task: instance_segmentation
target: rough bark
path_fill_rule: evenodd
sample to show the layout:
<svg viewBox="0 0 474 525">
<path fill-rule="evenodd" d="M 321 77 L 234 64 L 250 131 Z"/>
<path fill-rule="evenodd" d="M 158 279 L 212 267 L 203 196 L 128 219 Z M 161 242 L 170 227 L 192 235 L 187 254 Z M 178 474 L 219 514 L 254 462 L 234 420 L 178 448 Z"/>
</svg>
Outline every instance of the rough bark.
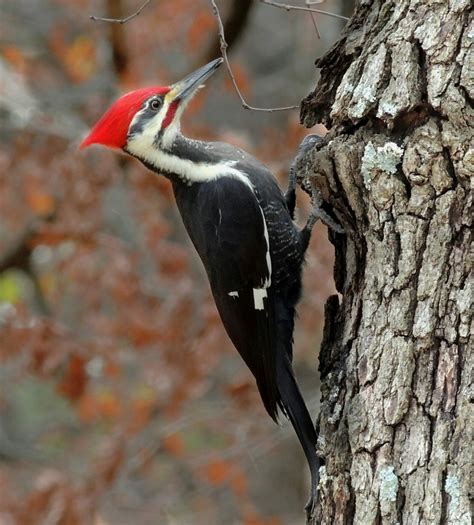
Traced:
<svg viewBox="0 0 474 525">
<path fill-rule="evenodd" d="M 330 235 L 336 251 L 335 280 L 339 295 L 330 297 L 326 306 L 326 327 L 320 355 L 322 397 L 318 449 L 325 462 L 322 472 L 320 502 L 313 522 L 325 524 L 471 524 L 472 439 L 473 435 L 472 387 L 473 349 L 471 332 L 473 291 L 471 233 L 474 159 L 473 140 L 473 13 L 469 0 L 359 0 L 340 41 L 317 64 L 321 69 L 320 83 L 302 104 L 302 121 L 309 127 L 320 121 L 332 129 L 325 144 L 311 152 L 298 164 L 300 180 L 308 191 L 319 191 L 343 224 L 348 235 Z"/>
</svg>

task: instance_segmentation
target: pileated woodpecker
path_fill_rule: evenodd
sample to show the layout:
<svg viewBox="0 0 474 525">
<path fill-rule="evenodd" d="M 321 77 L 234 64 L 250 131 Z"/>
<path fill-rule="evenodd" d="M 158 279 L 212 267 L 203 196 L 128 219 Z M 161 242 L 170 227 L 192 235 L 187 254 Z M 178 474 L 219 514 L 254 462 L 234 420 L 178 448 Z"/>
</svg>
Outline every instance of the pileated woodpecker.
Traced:
<svg viewBox="0 0 474 525">
<path fill-rule="evenodd" d="M 292 367 L 292 350 L 295 308 L 300 296 L 302 265 L 316 215 L 311 215 L 305 227 L 300 232 L 293 223 L 295 203 L 295 175 L 293 170 L 287 195 L 283 195 L 275 179 L 266 167 L 244 151 L 224 143 L 212 143 L 189 139 L 180 133 L 180 118 L 187 104 L 204 81 L 213 74 L 223 61 L 216 59 L 170 87 L 153 87 L 136 90 L 119 98 L 102 117 L 81 144 L 81 148 L 95 143 L 122 150 L 140 160 L 147 168 L 166 177 L 171 181 L 178 208 L 189 235 L 205 267 L 220 316 L 230 338 L 254 376 L 266 410 L 276 422 L 278 408 L 290 419 L 301 444 L 310 468 L 312 484 L 311 497 L 306 508 L 310 513 L 316 500 L 319 470 L 319 462 L 316 452 L 316 434 L 314 426 L 296 382 Z M 302 145 L 303 150 L 312 145 L 317 138 L 311 135 Z"/>
</svg>

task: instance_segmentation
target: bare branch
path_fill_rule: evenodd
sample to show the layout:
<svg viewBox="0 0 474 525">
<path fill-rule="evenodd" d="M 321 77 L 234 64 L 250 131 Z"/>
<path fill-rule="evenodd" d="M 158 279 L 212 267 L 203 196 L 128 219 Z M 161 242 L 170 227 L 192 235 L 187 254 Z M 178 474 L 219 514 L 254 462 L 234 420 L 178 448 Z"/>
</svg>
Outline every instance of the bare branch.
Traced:
<svg viewBox="0 0 474 525">
<path fill-rule="evenodd" d="M 316 9 L 307 7 L 294 6 L 286 4 L 282 4 L 275 2 L 271 0 L 260 0 L 261 3 L 286 10 L 287 11 L 293 10 L 306 11 L 306 12 L 322 14 L 347 21 L 349 18 L 334 13 Z M 308 4 L 312 5 L 313 3 Z"/>
<path fill-rule="evenodd" d="M 318 40 L 319 39 L 321 39 L 321 35 L 317 24 L 315 14 L 311 12 L 310 15 L 317 35 Z"/>
<path fill-rule="evenodd" d="M 124 18 L 111 18 L 99 17 L 92 15 L 89 18 L 94 21 L 100 21 L 109 23 L 113 23 L 124 24 L 136 17 L 144 10 L 151 1 L 152 0 L 146 0 L 135 12 L 128 16 Z"/>
<path fill-rule="evenodd" d="M 244 109 L 253 110 L 251 111 L 269 112 L 286 111 L 300 108 L 297 106 L 293 106 L 273 108 L 259 108 L 251 106 L 247 103 L 241 92 L 237 83 L 227 56 L 227 49 L 228 45 L 225 39 L 224 29 L 222 20 L 217 6 L 215 0 L 209 0 L 212 8 L 213 13 L 217 21 L 218 27 L 218 31 L 222 56 L 236 92 Z"/>
</svg>

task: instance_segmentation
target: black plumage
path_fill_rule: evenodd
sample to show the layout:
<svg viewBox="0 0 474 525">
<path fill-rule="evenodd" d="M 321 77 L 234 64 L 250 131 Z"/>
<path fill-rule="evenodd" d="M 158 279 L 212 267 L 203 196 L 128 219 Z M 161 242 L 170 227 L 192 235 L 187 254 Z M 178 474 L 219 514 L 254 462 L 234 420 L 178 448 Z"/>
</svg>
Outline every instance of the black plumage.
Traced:
<svg viewBox="0 0 474 525">
<path fill-rule="evenodd" d="M 200 84 L 218 68 L 222 61 L 218 58 L 172 86 L 141 89 L 123 96 L 103 116 L 82 143 L 81 148 L 96 143 L 121 149 L 138 159 L 150 169 L 169 178 L 172 183 L 177 204 L 185 226 L 206 270 L 217 307 L 227 333 L 254 376 L 266 410 L 275 421 L 280 410 L 289 418 L 301 443 L 310 468 L 312 483 L 311 498 L 307 508 L 311 512 L 316 499 L 319 465 L 316 449 L 317 438 L 314 426 L 295 379 L 292 366 L 292 352 L 295 309 L 301 294 L 301 276 L 304 256 L 317 215 L 313 212 L 303 230 L 299 231 L 293 222 L 295 203 L 296 172 L 292 164 L 288 191 L 284 196 L 270 171 L 253 157 L 239 149 L 224 143 L 209 143 L 186 138 L 179 132 L 179 119 L 187 101 L 193 96 Z M 299 154 L 314 145 L 319 139 L 312 135 L 303 141 Z"/>
<path fill-rule="evenodd" d="M 284 196 L 276 181 L 267 168 L 245 152 L 226 144 L 195 141 L 180 137 L 173 149 L 182 158 L 194 159 L 201 163 L 212 164 L 227 159 L 236 163 L 232 166 L 250 181 L 254 190 L 233 176 L 224 176 L 208 182 L 188 184 L 175 174 L 168 174 L 172 181 L 177 204 L 185 226 L 207 272 L 216 304 L 227 333 L 254 376 L 267 412 L 276 421 L 278 407 L 287 415 L 297 433 L 310 467 L 314 495 L 316 491 L 319 463 L 315 450 L 317 438 L 313 423 L 296 382 L 292 367 L 292 354 L 295 308 L 301 294 L 301 277 L 305 251 L 308 245 L 310 229 L 298 230 L 292 220 L 293 210 L 288 209 L 287 202 L 291 195 Z M 265 256 L 267 248 L 262 211 L 268 232 L 271 263 L 271 285 L 268 289 L 263 310 L 255 309 L 253 289 L 260 287 L 268 275 Z M 238 291 L 238 297 L 228 295 Z"/>
</svg>

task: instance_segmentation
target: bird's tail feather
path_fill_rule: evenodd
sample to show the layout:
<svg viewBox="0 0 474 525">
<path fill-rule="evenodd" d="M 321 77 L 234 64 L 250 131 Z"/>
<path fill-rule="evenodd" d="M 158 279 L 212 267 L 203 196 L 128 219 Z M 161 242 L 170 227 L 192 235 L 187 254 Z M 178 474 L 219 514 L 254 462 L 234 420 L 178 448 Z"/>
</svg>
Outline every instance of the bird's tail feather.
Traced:
<svg viewBox="0 0 474 525">
<path fill-rule="evenodd" d="M 309 505 L 313 506 L 316 496 L 319 479 L 319 470 L 320 462 L 316 452 L 317 435 L 313 422 L 297 384 L 293 371 L 291 361 L 292 349 L 293 315 L 286 315 L 279 318 L 280 337 L 278 338 L 276 367 L 277 381 L 280 397 L 279 405 L 282 411 L 289 419 L 299 439 L 308 463 L 311 475 L 312 489 L 312 496 Z"/>
<path fill-rule="evenodd" d="M 295 379 L 289 362 L 285 365 L 277 361 L 277 379 L 281 398 L 280 401 L 280 407 L 282 411 L 289 419 L 296 433 L 301 444 L 308 462 L 312 476 L 317 475 L 319 470 L 319 461 L 316 455 L 316 445 L 317 437 L 314 425 L 308 411 Z"/>
</svg>

